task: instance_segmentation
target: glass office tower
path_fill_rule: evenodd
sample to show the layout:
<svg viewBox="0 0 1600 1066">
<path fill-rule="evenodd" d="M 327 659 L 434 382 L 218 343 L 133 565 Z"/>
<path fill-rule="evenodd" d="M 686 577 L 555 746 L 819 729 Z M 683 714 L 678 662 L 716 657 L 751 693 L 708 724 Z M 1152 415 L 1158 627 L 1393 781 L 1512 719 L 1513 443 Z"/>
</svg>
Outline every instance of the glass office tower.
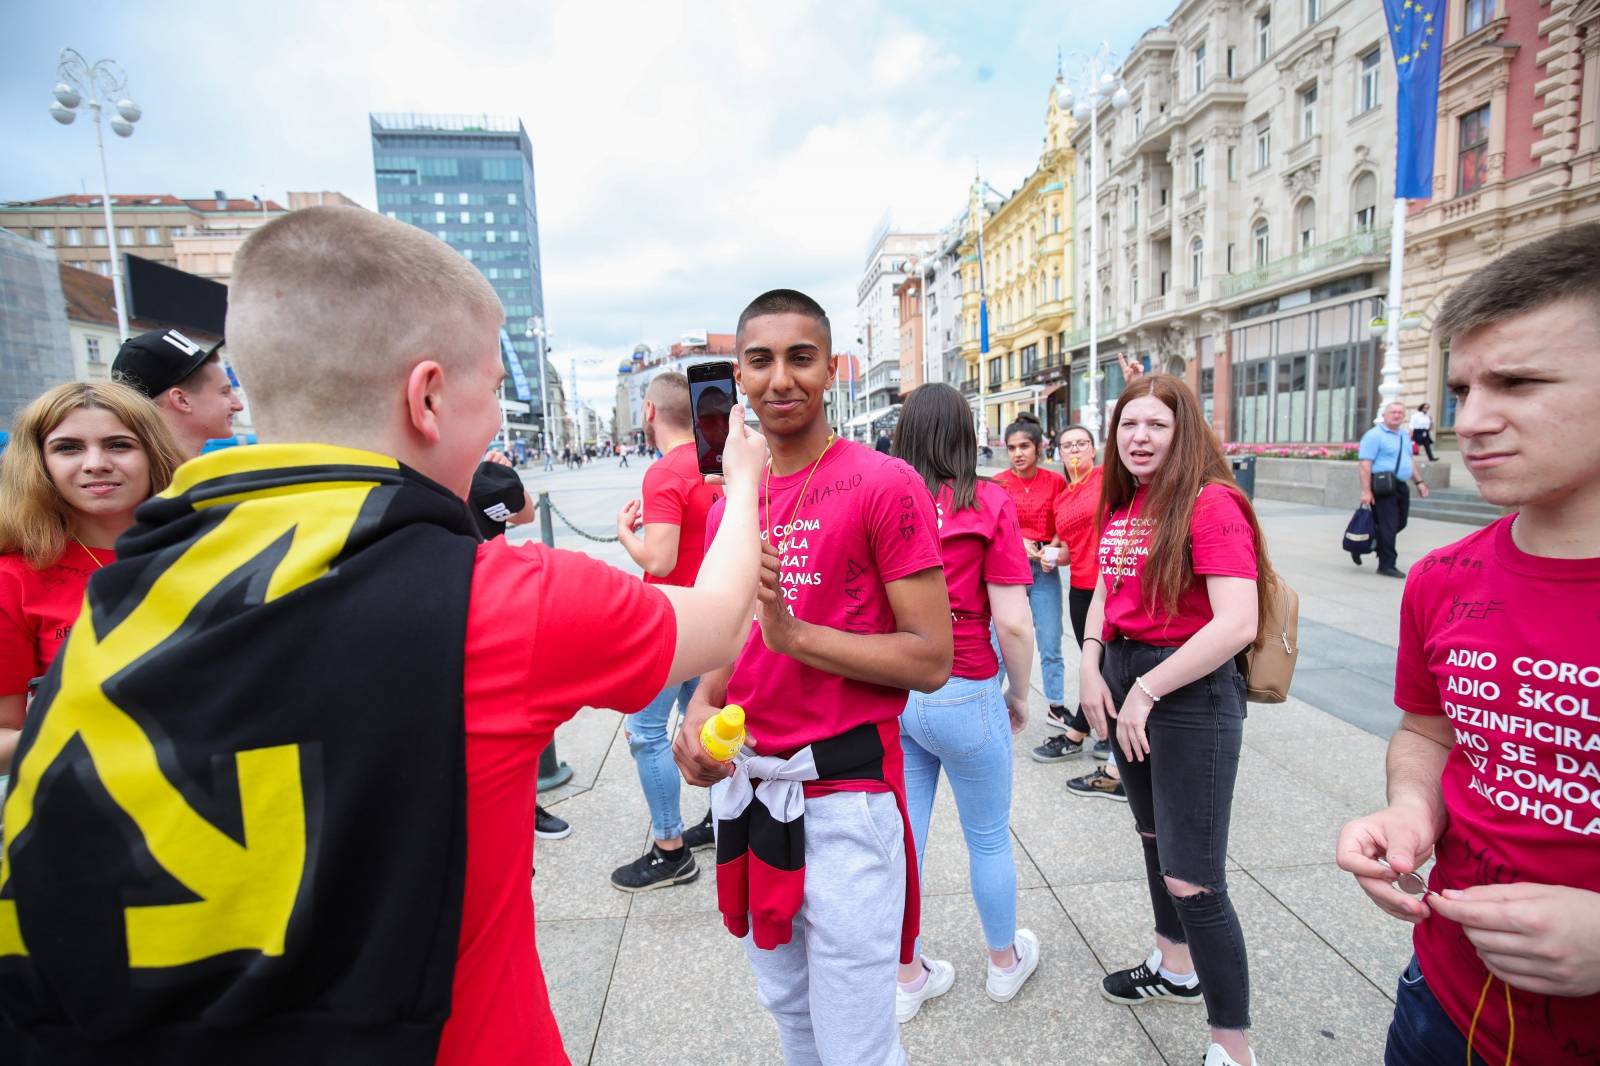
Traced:
<svg viewBox="0 0 1600 1066">
<path fill-rule="evenodd" d="M 493 116 L 402 113 L 369 113 L 379 212 L 419 227 L 445 241 L 478 267 L 498 293 L 506 313 L 506 329 L 531 386 L 539 387 L 537 341 L 524 336 L 531 317 L 544 315 L 534 177 L 531 142 L 520 120 Z M 534 394 L 528 423 L 538 423 L 541 399 Z"/>
</svg>

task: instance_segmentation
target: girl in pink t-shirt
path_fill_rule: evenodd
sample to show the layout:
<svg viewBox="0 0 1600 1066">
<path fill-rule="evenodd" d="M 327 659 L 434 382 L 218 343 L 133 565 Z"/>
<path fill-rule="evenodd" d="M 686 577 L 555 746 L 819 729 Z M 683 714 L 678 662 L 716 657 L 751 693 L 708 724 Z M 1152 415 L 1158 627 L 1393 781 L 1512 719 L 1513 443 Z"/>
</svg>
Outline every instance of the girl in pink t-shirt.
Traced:
<svg viewBox="0 0 1600 1066">
<path fill-rule="evenodd" d="M 1032 931 L 1016 928 L 1016 876 L 1009 826 L 1012 779 L 1012 736 L 1026 724 L 1033 631 L 1027 591 L 1034 576 L 1023 546 L 1016 505 L 1003 487 L 976 476 L 976 446 L 968 408 L 958 391 L 945 384 L 928 384 L 908 395 L 896 432 L 894 454 L 911 465 L 935 495 L 943 564 L 953 619 L 954 658 L 950 680 L 933 694 L 912 692 L 900 721 L 908 811 L 921 871 L 933 801 L 941 770 L 949 776 L 968 850 L 970 879 L 988 951 L 987 992 L 997 1003 L 1012 1000 L 1039 963 L 1039 943 Z M 949 962 L 924 959 L 919 939 L 914 959 L 900 967 L 896 1006 L 899 1022 L 910 1020 L 925 1002 L 951 988 L 955 971 Z M 999 660 L 990 639 L 991 620 L 999 639 Z M 1008 682 L 1002 699 L 1001 672 Z"/>
<path fill-rule="evenodd" d="M 1100 575 L 1089 607 L 1080 681 L 1083 707 L 1096 732 L 1105 735 L 1107 719 L 1116 719 L 1119 767 L 1144 852 L 1156 933 L 1154 949 L 1146 962 L 1104 977 L 1102 993 L 1113 1002 L 1135 1005 L 1156 999 L 1205 1003 L 1212 1034 L 1206 1066 L 1251 1066 L 1248 969 L 1244 937 L 1227 889 L 1224 860 L 1245 715 L 1245 686 L 1233 657 L 1257 638 L 1262 582 L 1271 576 L 1259 528 L 1189 387 L 1169 374 L 1145 376 L 1125 389 L 1116 405 L 1103 477 L 1098 558 Z"/>
</svg>

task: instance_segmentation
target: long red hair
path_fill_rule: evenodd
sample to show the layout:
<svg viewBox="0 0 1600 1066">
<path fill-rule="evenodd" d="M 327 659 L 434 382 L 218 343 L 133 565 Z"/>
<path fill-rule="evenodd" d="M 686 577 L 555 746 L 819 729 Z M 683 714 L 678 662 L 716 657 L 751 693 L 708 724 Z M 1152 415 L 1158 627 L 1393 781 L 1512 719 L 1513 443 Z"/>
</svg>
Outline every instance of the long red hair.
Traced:
<svg viewBox="0 0 1600 1066">
<path fill-rule="evenodd" d="M 1196 499 L 1204 486 L 1219 483 L 1235 494 L 1253 533 L 1258 573 L 1258 620 L 1267 618 L 1268 595 L 1276 581 L 1259 524 L 1250 503 L 1232 476 L 1231 468 L 1190 387 L 1172 374 L 1146 374 L 1123 390 L 1114 409 L 1104 462 L 1098 518 L 1101 529 L 1116 512 L 1129 507 L 1139 484 L 1121 460 L 1116 434 L 1127 403 L 1150 395 L 1172 410 L 1175 430 L 1169 452 L 1151 480 L 1141 514 L 1154 520 L 1154 530 L 1141 576 L 1146 608 L 1153 611 L 1158 604 L 1169 614 L 1176 613 L 1180 594 L 1195 580 L 1189 542 Z"/>
</svg>

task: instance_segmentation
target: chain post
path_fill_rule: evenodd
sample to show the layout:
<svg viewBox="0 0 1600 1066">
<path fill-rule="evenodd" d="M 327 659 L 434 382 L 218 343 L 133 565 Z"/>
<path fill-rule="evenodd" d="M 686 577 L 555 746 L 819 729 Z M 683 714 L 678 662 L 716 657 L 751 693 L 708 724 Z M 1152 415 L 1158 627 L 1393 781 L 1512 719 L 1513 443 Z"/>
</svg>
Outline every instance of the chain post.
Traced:
<svg viewBox="0 0 1600 1066">
<path fill-rule="evenodd" d="M 546 792 L 567 783 L 574 774 L 569 765 L 561 761 L 557 753 L 553 734 L 551 740 L 539 757 L 537 788 L 539 792 Z M 552 505 L 547 491 L 540 491 L 538 495 L 537 508 L 539 516 L 541 539 L 546 546 L 554 547 L 554 530 L 552 516 Z"/>
</svg>

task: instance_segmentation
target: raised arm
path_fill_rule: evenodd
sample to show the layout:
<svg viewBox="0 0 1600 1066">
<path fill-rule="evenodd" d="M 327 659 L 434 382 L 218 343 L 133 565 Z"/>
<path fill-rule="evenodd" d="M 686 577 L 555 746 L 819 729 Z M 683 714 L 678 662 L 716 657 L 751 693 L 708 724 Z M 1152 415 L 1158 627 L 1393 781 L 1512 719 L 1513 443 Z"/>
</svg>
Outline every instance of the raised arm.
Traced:
<svg viewBox="0 0 1600 1066">
<path fill-rule="evenodd" d="M 670 685 L 727 666 L 734 660 L 748 633 L 761 566 L 761 544 L 758 533 L 757 502 L 759 479 L 767 454 L 766 440 L 745 427 L 741 409 L 735 406 L 730 417 L 730 431 L 724 448 L 725 508 L 718 530 L 704 558 L 694 587 L 658 586 L 673 605 L 676 623 L 677 644 L 668 680 Z"/>
</svg>

